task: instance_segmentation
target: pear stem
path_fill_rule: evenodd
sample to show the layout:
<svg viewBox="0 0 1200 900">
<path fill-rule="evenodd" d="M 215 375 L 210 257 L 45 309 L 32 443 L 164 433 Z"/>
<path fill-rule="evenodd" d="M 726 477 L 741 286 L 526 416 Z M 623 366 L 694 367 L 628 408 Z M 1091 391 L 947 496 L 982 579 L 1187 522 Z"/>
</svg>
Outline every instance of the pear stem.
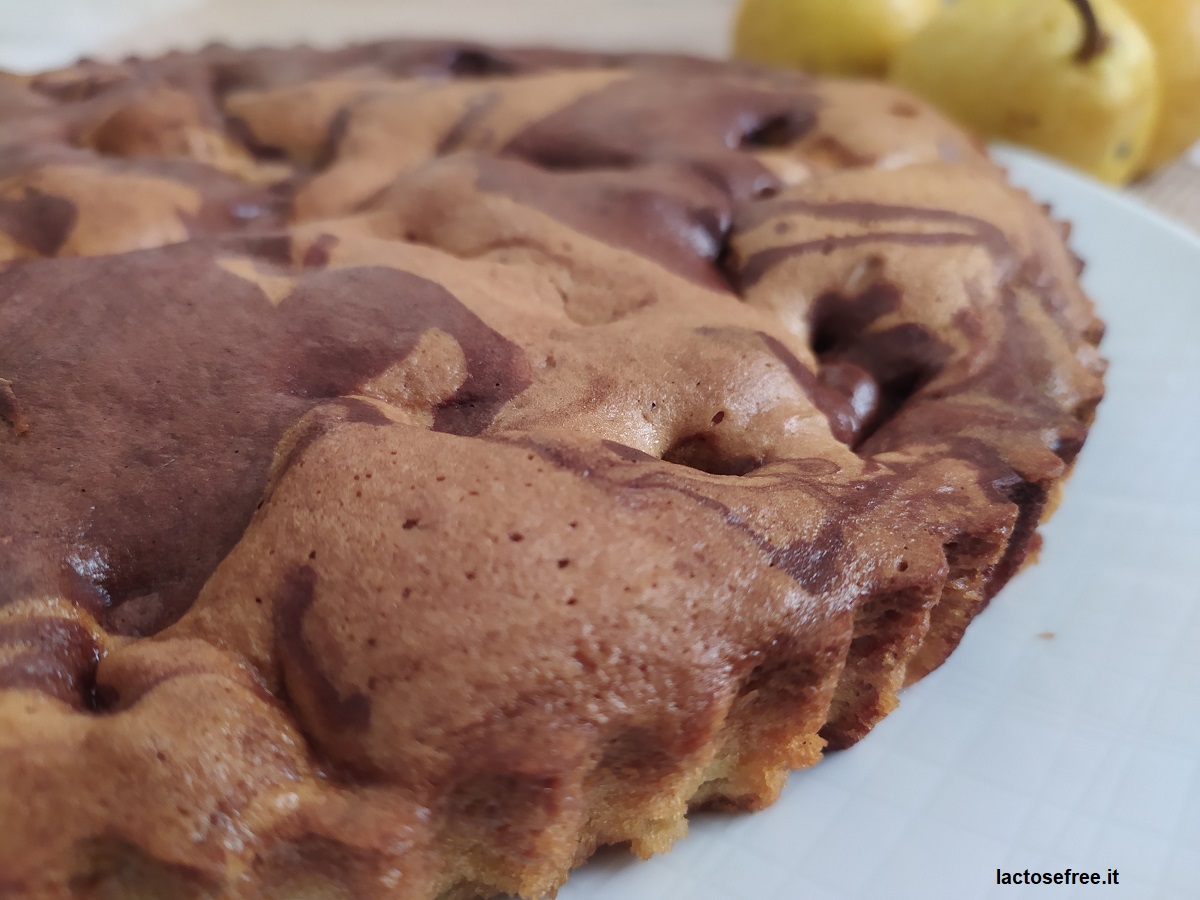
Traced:
<svg viewBox="0 0 1200 900">
<path fill-rule="evenodd" d="M 1090 0 L 1069 0 L 1084 20 L 1084 39 L 1074 58 L 1081 63 L 1087 63 L 1107 49 L 1111 42 L 1110 37 L 1102 30 L 1094 9 Z"/>
</svg>

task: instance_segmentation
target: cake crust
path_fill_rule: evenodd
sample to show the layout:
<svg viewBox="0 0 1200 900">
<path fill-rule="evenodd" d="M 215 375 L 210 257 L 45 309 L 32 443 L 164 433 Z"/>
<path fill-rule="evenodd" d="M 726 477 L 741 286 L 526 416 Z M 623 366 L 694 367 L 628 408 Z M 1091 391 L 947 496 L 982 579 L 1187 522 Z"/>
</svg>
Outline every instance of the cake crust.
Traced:
<svg viewBox="0 0 1200 900">
<path fill-rule="evenodd" d="M 975 143 L 916 100 L 891 88 L 687 58 L 393 41 L 329 51 L 223 49 L 0 78 L 0 784 L 0 821 L 24 823 L 0 836 L 0 893 L 34 897 L 460 897 L 551 894 L 598 845 L 627 842 L 642 856 L 668 849 L 697 805 L 756 809 L 774 800 L 787 774 L 861 738 L 895 706 L 899 689 L 944 662 L 970 622 L 1036 547 L 1036 528 L 1082 446 L 1102 391 L 1101 327 L 1060 225 L 1008 182 Z"/>
</svg>

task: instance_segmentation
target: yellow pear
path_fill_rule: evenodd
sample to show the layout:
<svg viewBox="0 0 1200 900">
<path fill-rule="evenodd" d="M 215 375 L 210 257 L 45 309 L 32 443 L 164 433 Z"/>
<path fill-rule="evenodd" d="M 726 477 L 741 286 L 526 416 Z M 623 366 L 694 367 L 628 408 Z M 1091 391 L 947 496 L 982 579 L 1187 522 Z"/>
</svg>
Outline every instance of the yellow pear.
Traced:
<svg viewBox="0 0 1200 900">
<path fill-rule="evenodd" d="M 1039 149 L 1111 183 L 1123 183 L 1135 174 L 1147 154 L 1157 120 L 1160 94 L 1154 48 L 1135 20 L 1116 0 L 959 0 L 939 15 L 895 55 L 890 73 L 893 81 L 929 98 L 944 111 L 987 137 L 1006 139 Z"/>
<path fill-rule="evenodd" d="M 885 73 L 892 54 L 930 19 L 941 6 L 941 0 L 743 0 L 735 23 L 734 56 L 771 65 L 792 67 L 820 73 L 843 75 L 881 75 Z"/>
<path fill-rule="evenodd" d="M 1200 0 L 1124 0 L 1124 6 L 1137 21 L 1156 49 L 1162 101 L 1159 123 L 1148 154 L 1143 163 L 1143 170 L 1151 170 L 1179 156 L 1200 138 Z"/>
</svg>

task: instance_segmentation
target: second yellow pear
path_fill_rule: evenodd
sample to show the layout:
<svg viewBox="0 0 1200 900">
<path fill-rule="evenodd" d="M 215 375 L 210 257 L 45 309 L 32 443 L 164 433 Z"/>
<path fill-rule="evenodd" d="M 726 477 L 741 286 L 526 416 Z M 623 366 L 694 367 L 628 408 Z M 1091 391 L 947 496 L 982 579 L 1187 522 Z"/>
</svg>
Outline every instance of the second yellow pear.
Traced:
<svg viewBox="0 0 1200 900">
<path fill-rule="evenodd" d="M 897 52 L 890 73 L 894 81 L 930 99 L 950 115 L 988 137 L 1006 139 L 1042 150 L 1111 183 L 1123 183 L 1133 176 L 1147 155 L 1157 120 L 1159 91 L 1154 49 L 1136 21 L 1114 0 L 957 0 Z"/>
<path fill-rule="evenodd" d="M 1162 94 L 1162 112 L 1149 152 L 1143 163 L 1144 170 L 1151 170 L 1179 156 L 1200 138 L 1200 0 L 1123 0 L 1123 4 L 1138 22 L 1154 46 L 1157 54 L 1159 78 Z"/>
</svg>

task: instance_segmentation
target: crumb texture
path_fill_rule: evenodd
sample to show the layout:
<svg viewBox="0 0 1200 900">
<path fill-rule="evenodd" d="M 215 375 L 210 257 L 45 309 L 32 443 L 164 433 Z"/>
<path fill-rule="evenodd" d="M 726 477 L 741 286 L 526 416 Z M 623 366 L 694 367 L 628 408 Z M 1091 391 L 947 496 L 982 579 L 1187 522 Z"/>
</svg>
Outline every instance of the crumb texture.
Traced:
<svg viewBox="0 0 1200 900">
<path fill-rule="evenodd" d="M 896 89 L 691 59 L 396 41 L 328 51 L 223 49 L 0 78 L 0 823 L 0 895 L 36 898 L 438 898 L 551 894 L 598 845 L 628 841 L 640 856 L 668 849 L 697 805 L 754 809 L 773 802 L 787 774 L 861 738 L 896 705 L 899 689 L 944 662 L 970 622 L 1036 546 L 1036 528 L 1083 443 L 1102 389 L 1101 326 L 1080 286 L 1064 227 L 1013 187 L 969 138 Z"/>
</svg>

